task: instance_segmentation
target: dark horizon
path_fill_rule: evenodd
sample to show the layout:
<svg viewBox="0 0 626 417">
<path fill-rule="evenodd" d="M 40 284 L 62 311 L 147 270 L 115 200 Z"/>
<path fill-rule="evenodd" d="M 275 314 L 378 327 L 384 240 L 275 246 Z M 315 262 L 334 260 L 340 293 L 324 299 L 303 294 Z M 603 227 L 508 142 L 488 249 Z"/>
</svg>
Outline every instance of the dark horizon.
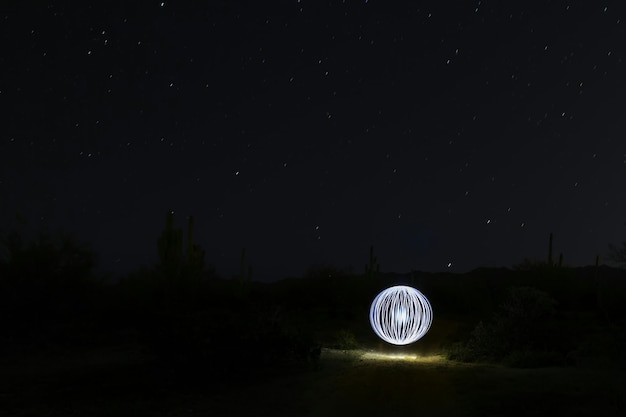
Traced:
<svg viewBox="0 0 626 417">
<path fill-rule="evenodd" d="M 232 256 L 228 258 L 229 266 L 223 260 L 221 264 L 217 264 L 207 257 L 205 248 L 197 237 L 198 230 L 194 230 L 194 244 L 199 245 L 201 249 L 205 250 L 204 263 L 204 270 L 208 272 L 214 270 L 220 279 L 239 279 L 241 264 L 241 250 L 245 248 L 246 256 L 246 266 L 252 267 L 252 281 L 263 282 L 271 282 L 293 278 L 302 278 L 308 276 L 314 276 L 325 270 L 351 275 L 368 275 L 369 249 L 372 248 L 375 257 L 374 268 L 378 267 L 381 275 L 389 275 L 410 276 L 414 273 L 422 273 L 431 274 L 444 273 L 463 274 L 482 269 L 512 269 L 546 265 L 550 263 L 549 234 L 545 239 L 545 244 L 543 248 L 536 248 L 533 252 L 537 256 L 522 256 L 519 261 L 507 265 L 503 264 L 496 265 L 480 264 L 465 270 L 449 267 L 438 269 L 411 268 L 406 270 L 395 270 L 385 268 L 375 245 L 368 245 L 365 253 L 360 256 L 361 264 L 344 262 L 312 262 L 302 268 L 299 272 L 282 274 L 266 269 L 259 271 L 255 268 L 254 259 L 259 257 L 254 255 L 254 248 L 247 247 L 241 248 Z M 24 244 L 36 243 L 38 234 L 42 233 L 57 242 L 60 237 L 67 236 L 80 246 L 86 245 L 87 250 L 93 253 L 96 261 L 94 271 L 96 277 L 102 277 L 115 282 L 119 279 L 144 270 L 152 270 L 159 267 L 157 244 L 158 238 L 163 229 L 156 233 L 153 243 L 154 251 L 153 256 L 147 256 L 144 262 L 126 270 L 107 269 L 100 261 L 101 255 L 96 251 L 92 242 L 77 240 L 77 234 L 58 229 L 54 231 L 40 229 L 36 231 L 29 230 L 27 221 L 17 215 L 19 226 L 7 230 L 7 232 L 17 232 Z M 614 268 L 621 268 L 615 260 L 611 258 L 610 250 L 595 255 L 589 261 L 576 264 L 567 261 L 563 252 L 558 251 L 558 246 L 554 245 L 555 239 L 552 233 L 552 265 L 562 267 L 577 268 L 594 266 L 597 255 L 599 265 Z M 175 221 L 175 228 L 183 231 L 183 253 L 185 253 L 188 243 L 188 233 L 187 224 L 183 225 Z M 263 248 L 271 252 L 271 248 Z M 5 233 L 2 238 L 6 237 Z"/>
</svg>

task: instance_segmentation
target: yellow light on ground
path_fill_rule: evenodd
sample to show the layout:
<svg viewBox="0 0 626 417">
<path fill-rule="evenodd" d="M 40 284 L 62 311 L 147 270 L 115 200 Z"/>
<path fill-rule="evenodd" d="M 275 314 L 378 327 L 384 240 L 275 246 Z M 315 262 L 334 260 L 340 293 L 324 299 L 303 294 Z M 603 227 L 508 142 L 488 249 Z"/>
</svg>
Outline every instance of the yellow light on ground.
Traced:
<svg viewBox="0 0 626 417">
<path fill-rule="evenodd" d="M 371 360 L 392 361 L 415 362 L 431 363 L 435 363 L 445 361 L 444 357 L 440 355 L 436 355 L 422 356 L 415 354 L 389 354 L 374 352 L 366 352 L 360 357 L 364 360 Z"/>
</svg>

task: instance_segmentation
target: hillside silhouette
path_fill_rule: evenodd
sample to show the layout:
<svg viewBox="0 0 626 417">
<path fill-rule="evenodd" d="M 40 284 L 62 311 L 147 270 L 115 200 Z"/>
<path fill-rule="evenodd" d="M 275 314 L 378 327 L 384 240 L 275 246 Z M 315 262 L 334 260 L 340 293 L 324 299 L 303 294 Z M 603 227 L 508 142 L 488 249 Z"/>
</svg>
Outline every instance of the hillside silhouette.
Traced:
<svg viewBox="0 0 626 417">
<path fill-rule="evenodd" d="M 31 367 L 64 371 L 68 358 L 85 357 L 95 352 L 124 359 L 125 369 L 106 378 L 127 378 L 145 386 L 147 396 L 174 383 L 226 388 L 294 373 L 312 375 L 325 365 L 323 351 L 359 351 L 440 356 L 459 363 L 499 364 L 515 368 L 557 367 L 561 368 L 626 369 L 626 270 L 603 265 L 572 268 L 553 261 L 550 253 L 546 261 L 526 261 L 510 268 L 481 268 L 462 274 L 413 271 L 406 273 L 382 272 L 372 246 L 363 274 L 326 265 L 311 266 L 303 277 L 267 283 L 254 281 L 244 248 L 241 253 L 240 275 L 226 279 L 219 276 L 193 238 L 193 218 L 189 218 L 186 233 L 175 225 L 172 213 L 167 214 L 164 228 L 154 247 L 160 256 L 157 265 L 133 271 L 118 281 L 107 280 L 95 272 L 97 256 L 88 246 L 66 235 L 56 236 L 41 234 L 29 242 L 14 231 L 3 237 L 4 255 L 0 264 L 0 351 L 5 369 L 12 369 L 12 380 L 27 384 Z M 369 326 L 368 314 L 371 301 L 383 288 L 399 284 L 413 285 L 428 297 L 435 311 L 431 331 L 415 345 L 399 348 L 378 340 Z M 21 385 L 8 382 L 3 388 L 13 410 L 19 410 L 25 400 L 15 389 Z M 71 384 L 59 376 L 55 384 Z M 41 392 L 28 394 L 37 397 Z"/>
</svg>

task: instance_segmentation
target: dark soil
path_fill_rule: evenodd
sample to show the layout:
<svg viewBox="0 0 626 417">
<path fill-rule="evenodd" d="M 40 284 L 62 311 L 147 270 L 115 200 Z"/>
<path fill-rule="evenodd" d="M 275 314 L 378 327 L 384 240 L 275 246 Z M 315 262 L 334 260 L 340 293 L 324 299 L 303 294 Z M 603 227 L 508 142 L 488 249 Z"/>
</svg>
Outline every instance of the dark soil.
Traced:
<svg viewBox="0 0 626 417">
<path fill-rule="evenodd" d="M 496 366 L 463 364 L 446 360 L 439 356 L 418 357 L 410 353 L 395 357 L 371 352 L 323 350 L 320 364 L 301 364 L 287 368 L 244 371 L 239 369 L 230 374 L 213 375 L 210 370 L 186 365 L 162 364 L 131 346 L 88 351 L 4 358 L 0 362 L 0 414 L 4 416 L 215 416 L 263 415 L 274 416 L 494 416 L 582 415 L 605 416 L 626 415 L 626 374 L 622 371 L 606 369 L 555 368 L 517 370 Z"/>
</svg>

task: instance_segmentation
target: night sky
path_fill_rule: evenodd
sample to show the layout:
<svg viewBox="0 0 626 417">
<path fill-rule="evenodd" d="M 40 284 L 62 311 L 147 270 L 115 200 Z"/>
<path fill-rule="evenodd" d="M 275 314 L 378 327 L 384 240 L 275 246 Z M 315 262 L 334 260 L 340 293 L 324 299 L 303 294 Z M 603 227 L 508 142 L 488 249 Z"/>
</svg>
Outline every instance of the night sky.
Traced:
<svg viewBox="0 0 626 417">
<path fill-rule="evenodd" d="M 539 1 L 535 2 L 467 1 L 221 1 L 199 2 L 123 2 L 123 6 L 102 2 L 12 2 L 1 9 L 0 102 L 3 110 L 0 137 L 0 233 L 18 226 L 30 230 L 66 231 L 91 244 L 99 256 L 99 270 L 122 274 L 157 261 L 156 240 L 171 209 L 180 228 L 192 214 L 196 222 L 196 239 L 221 277 L 229 278 L 239 270 L 240 249 L 246 246 L 255 279 L 270 280 L 303 275 L 309 266 L 318 264 L 348 267 L 361 274 L 373 243 L 382 271 L 467 271 L 477 267 L 513 266 L 526 258 L 546 258 L 549 232 L 554 232 L 554 255 L 563 252 L 565 265 L 588 265 L 626 236 L 626 4 L 622 1 Z"/>
</svg>

